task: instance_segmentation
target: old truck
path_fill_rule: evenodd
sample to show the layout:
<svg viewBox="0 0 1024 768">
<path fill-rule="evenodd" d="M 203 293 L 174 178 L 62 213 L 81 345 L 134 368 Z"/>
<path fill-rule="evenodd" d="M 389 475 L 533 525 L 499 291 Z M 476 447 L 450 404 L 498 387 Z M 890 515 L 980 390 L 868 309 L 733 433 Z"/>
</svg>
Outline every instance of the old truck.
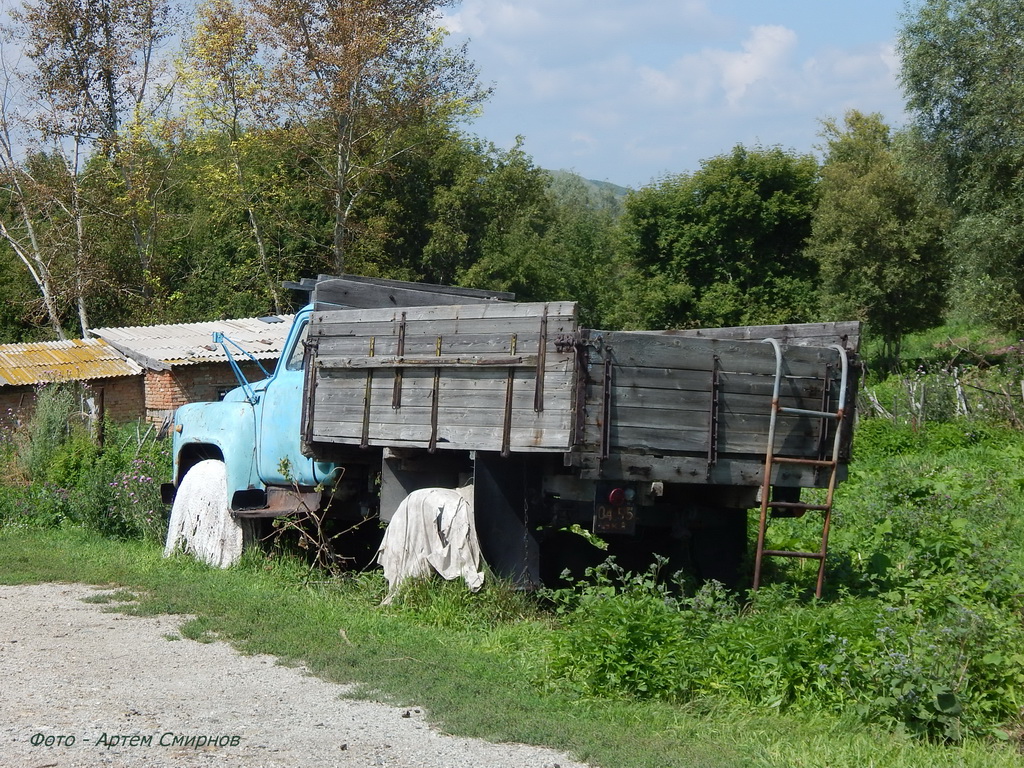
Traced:
<svg viewBox="0 0 1024 768">
<path fill-rule="evenodd" d="M 817 559 L 819 594 L 824 573 L 833 491 L 847 471 L 857 376 L 857 322 L 654 332 L 613 332 L 581 328 L 574 302 L 517 303 L 507 294 L 348 276 L 320 277 L 289 286 L 309 293 L 308 304 L 296 314 L 283 354 L 269 379 L 240 385 L 220 402 L 185 405 L 175 415 L 173 442 L 174 481 L 163 487 L 180 539 L 182 518 L 213 532 L 213 550 L 199 555 L 218 565 L 232 562 L 249 539 L 253 521 L 329 506 L 331 516 L 345 521 L 377 517 L 385 524 L 408 493 L 426 487 L 456 487 L 472 481 L 477 528 L 484 557 L 495 572 L 528 587 L 596 554 L 585 537 L 565 532 L 587 530 L 599 537 L 628 565 L 658 551 L 697 576 L 737 585 L 741 563 L 753 548 L 753 585 L 757 588 L 764 558 L 775 556 Z M 801 516 L 810 511 L 820 524 L 821 547 L 804 553 L 770 549 L 765 532 L 772 516 Z M 748 515 L 758 510 L 756 547 L 748 547 Z"/>
</svg>

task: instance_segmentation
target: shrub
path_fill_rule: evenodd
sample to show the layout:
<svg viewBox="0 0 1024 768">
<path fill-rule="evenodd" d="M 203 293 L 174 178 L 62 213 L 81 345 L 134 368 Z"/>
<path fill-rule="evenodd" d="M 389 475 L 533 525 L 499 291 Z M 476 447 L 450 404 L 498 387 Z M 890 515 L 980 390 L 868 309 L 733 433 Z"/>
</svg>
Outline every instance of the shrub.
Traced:
<svg viewBox="0 0 1024 768">
<path fill-rule="evenodd" d="M 141 424 L 105 425 L 106 442 L 102 450 L 95 442 L 86 424 L 75 417 L 81 392 L 69 385 L 53 385 L 39 389 L 34 413 L 27 424 L 19 425 L 5 440 L 5 450 L 17 460 L 8 464 L 0 496 L 0 521 L 49 526 L 65 524 L 83 525 L 111 537 L 162 539 L 165 529 L 165 510 L 159 496 L 159 478 L 169 475 L 169 458 L 165 449 L 151 438 L 152 431 Z M 14 462 L 24 470 L 24 482 L 12 472 Z"/>
<path fill-rule="evenodd" d="M 58 384 L 42 387 L 37 392 L 34 411 L 27 427 L 28 440 L 24 449 L 23 462 L 29 477 L 34 481 L 46 480 L 56 455 L 71 435 L 72 429 L 72 416 L 77 410 L 77 388 L 70 385 Z"/>
<path fill-rule="evenodd" d="M 80 477 L 78 484 L 82 498 L 80 523 L 105 535 L 117 538 L 162 540 L 166 532 L 166 509 L 160 497 L 160 478 L 170 476 L 169 456 L 165 447 L 144 435 L 139 424 L 107 425 L 105 447 L 96 459 Z"/>
<path fill-rule="evenodd" d="M 846 581 L 832 584 L 833 599 L 818 602 L 786 582 L 768 585 L 745 602 L 711 582 L 691 597 L 681 596 L 654 571 L 640 575 L 625 574 L 613 563 L 591 571 L 589 580 L 552 594 L 564 623 L 554 643 L 549 672 L 556 684 L 588 697 L 651 698 L 690 704 L 720 700 L 757 709 L 831 711 L 939 741 L 960 741 L 963 737 L 998 734 L 1013 726 L 1024 704 L 1024 630 L 1021 626 L 1020 568 L 1009 558 L 997 526 L 982 526 L 983 511 L 961 509 L 965 498 L 940 496 L 911 467 L 900 473 L 890 467 L 888 512 L 870 522 L 855 517 L 846 545 L 859 536 L 862 557 L 845 559 L 851 572 Z"/>
</svg>

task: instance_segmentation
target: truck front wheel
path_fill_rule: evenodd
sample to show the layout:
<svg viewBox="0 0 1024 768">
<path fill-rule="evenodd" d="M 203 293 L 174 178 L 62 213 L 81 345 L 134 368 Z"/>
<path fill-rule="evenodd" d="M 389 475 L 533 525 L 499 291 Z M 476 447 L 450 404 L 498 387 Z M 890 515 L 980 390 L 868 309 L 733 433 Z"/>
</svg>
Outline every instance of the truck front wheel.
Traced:
<svg viewBox="0 0 1024 768">
<path fill-rule="evenodd" d="M 226 568 L 238 561 L 244 548 L 254 539 L 252 521 L 236 519 L 228 506 L 226 469 L 223 460 L 207 459 L 196 464 L 187 471 L 178 488 L 171 510 L 164 555 L 169 556 L 179 549 L 214 567 Z"/>
</svg>

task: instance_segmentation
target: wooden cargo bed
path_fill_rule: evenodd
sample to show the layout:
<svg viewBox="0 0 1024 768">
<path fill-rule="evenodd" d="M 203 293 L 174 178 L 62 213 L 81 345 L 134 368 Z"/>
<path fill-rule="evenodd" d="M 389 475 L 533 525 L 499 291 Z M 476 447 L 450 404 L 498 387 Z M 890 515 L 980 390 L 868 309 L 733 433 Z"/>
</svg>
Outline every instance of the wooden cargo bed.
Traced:
<svg viewBox="0 0 1024 768">
<path fill-rule="evenodd" d="M 472 304 L 381 309 L 316 310 L 311 324 L 304 429 L 307 444 L 315 455 L 332 445 L 558 454 L 583 477 L 658 480 L 700 484 L 761 485 L 777 365 L 774 347 L 759 340 L 770 334 L 794 343 L 782 347 L 781 405 L 813 411 L 850 409 L 857 379 L 852 375 L 845 403 L 839 403 L 840 352 L 827 345 L 840 344 L 856 352 L 857 323 L 665 332 L 607 332 L 578 329 L 575 303 L 529 303 L 484 302 Z M 780 418 L 776 429 L 775 454 L 796 458 L 819 459 L 831 450 L 835 421 L 804 415 Z M 778 465 L 774 484 L 812 487 L 822 482 L 814 468 L 790 464 Z M 843 445 L 841 460 L 848 458 L 848 444 Z"/>
</svg>

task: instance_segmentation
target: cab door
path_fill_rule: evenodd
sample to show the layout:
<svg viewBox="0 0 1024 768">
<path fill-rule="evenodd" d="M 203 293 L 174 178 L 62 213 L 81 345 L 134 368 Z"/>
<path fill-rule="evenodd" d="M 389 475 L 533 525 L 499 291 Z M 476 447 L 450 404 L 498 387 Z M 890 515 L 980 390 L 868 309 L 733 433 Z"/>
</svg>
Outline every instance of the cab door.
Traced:
<svg viewBox="0 0 1024 768">
<path fill-rule="evenodd" d="M 314 486 L 324 478 L 317 476 L 315 462 L 301 453 L 301 419 L 304 376 L 303 363 L 305 339 L 309 328 L 310 311 L 304 311 L 297 315 L 287 343 L 274 373 L 260 396 L 257 437 L 257 465 L 260 478 L 266 485 Z"/>
</svg>

